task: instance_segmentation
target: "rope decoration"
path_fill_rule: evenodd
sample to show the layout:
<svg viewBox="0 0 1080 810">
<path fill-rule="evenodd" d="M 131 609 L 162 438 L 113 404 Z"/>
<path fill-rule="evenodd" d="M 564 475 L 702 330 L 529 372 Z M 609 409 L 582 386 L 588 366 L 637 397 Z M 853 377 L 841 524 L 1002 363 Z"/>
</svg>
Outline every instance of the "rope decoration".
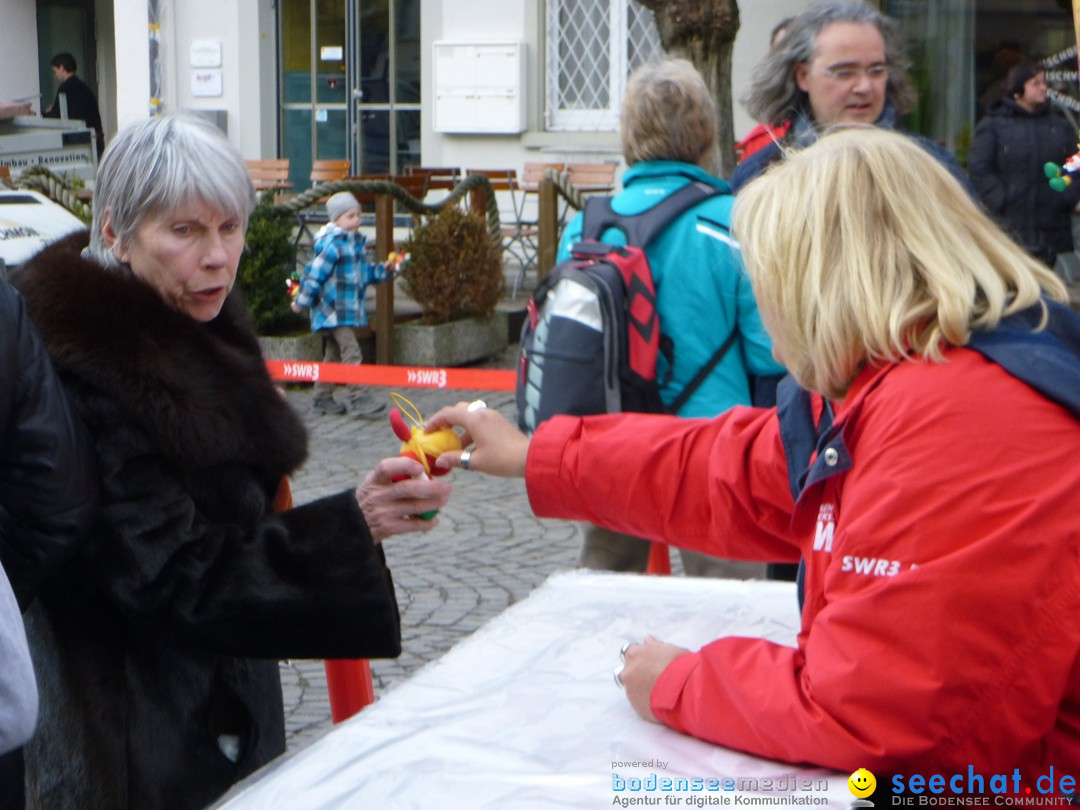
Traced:
<svg viewBox="0 0 1080 810">
<path fill-rule="evenodd" d="M 437 215 L 445 206 L 458 202 L 473 189 L 486 188 L 486 216 L 493 241 L 501 246 L 501 226 L 496 199 L 489 180 L 485 175 L 470 174 L 454 187 L 445 198 L 434 204 L 427 204 L 415 198 L 399 185 L 389 181 L 333 181 L 320 183 L 308 190 L 274 206 L 278 209 L 294 213 L 314 204 L 320 199 L 342 190 L 362 194 L 384 194 L 392 197 L 411 213 L 430 216 Z M 87 224 L 92 220 L 92 205 L 79 199 L 72 187 L 45 166 L 33 166 L 24 171 L 17 182 L 17 187 L 37 191 L 61 205 Z"/>
<path fill-rule="evenodd" d="M 30 190 L 37 191 L 62 206 L 85 223 L 89 223 L 92 219 L 92 206 L 78 198 L 74 190 L 62 179 L 46 167 L 40 165 L 27 168 L 16 182 L 16 187 Z"/>
<path fill-rule="evenodd" d="M 322 182 L 296 196 L 276 204 L 275 208 L 295 213 L 314 204 L 320 199 L 341 191 L 357 194 L 381 194 L 390 196 L 412 214 L 431 216 L 436 215 L 446 206 L 457 202 L 474 189 L 482 188 L 486 190 L 486 213 L 489 231 L 494 242 L 501 247 L 502 243 L 501 228 L 497 202 L 488 177 L 478 174 L 470 174 L 454 187 L 445 198 L 434 204 L 428 204 L 414 197 L 397 183 L 381 180 L 343 180 Z"/>
</svg>

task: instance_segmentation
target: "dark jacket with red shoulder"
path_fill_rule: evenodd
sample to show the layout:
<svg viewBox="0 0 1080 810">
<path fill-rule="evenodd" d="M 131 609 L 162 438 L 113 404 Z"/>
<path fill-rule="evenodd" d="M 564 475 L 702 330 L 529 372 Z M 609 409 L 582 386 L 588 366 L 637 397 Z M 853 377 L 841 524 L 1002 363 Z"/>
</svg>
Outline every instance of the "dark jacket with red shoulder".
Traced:
<svg viewBox="0 0 1080 810">
<path fill-rule="evenodd" d="M 80 536 L 93 515 L 96 493 L 94 460 L 81 422 L 73 415 L 63 389 L 18 294 L 6 282 L 0 281 L 0 474 L 0 560 L 22 609 L 28 607 L 41 583 L 74 553 Z"/>
</svg>

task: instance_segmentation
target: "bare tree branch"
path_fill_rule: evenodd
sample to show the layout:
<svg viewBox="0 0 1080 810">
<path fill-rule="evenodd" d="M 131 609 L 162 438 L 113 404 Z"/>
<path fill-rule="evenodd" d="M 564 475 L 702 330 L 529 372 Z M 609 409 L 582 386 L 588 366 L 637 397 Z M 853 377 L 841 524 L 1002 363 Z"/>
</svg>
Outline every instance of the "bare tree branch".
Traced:
<svg viewBox="0 0 1080 810">
<path fill-rule="evenodd" d="M 734 41 L 739 27 L 739 12 L 737 0 L 636 0 L 640 5 L 653 12 L 663 48 L 668 55 L 686 58 L 694 64 L 702 75 L 714 98 L 717 109 L 721 174 L 728 177 L 734 168 L 734 140 L 731 77 L 731 60 Z"/>
</svg>

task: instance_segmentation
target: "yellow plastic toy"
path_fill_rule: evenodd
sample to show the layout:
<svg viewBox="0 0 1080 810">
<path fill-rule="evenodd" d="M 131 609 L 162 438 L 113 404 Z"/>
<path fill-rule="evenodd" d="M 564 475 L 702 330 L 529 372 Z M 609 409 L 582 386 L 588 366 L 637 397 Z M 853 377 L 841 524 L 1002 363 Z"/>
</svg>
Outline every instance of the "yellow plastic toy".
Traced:
<svg viewBox="0 0 1080 810">
<path fill-rule="evenodd" d="M 417 408 L 407 398 L 393 391 L 390 396 L 396 406 L 390 410 L 389 421 L 396 436 L 403 440 L 398 455 L 405 457 L 412 458 L 420 462 L 429 476 L 443 476 L 450 470 L 434 467 L 434 461 L 444 452 L 461 449 L 462 445 L 459 436 L 450 428 L 443 428 L 429 433 L 425 431 L 423 418 Z M 437 509 L 419 515 L 422 519 L 431 520 L 437 513 Z"/>
</svg>

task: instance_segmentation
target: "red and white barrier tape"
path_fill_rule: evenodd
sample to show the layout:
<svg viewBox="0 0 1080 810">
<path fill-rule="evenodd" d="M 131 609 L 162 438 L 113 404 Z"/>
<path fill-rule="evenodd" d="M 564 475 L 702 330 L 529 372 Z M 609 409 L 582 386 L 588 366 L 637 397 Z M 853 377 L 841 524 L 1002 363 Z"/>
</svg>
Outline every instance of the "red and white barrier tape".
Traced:
<svg viewBox="0 0 1080 810">
<path fill-rule="evenodd" d="M 510 370 L 415 367 L 368 364 L 359 365 L 305 361 L 268 360 L 266 364 L 272 379 L 286 382 L 323 382 L 341 384 L 360 384 L 393 387 L 406 387 L 500 391 L 513 391 L 515 387 L 515 372 Z"/>
</svg>

